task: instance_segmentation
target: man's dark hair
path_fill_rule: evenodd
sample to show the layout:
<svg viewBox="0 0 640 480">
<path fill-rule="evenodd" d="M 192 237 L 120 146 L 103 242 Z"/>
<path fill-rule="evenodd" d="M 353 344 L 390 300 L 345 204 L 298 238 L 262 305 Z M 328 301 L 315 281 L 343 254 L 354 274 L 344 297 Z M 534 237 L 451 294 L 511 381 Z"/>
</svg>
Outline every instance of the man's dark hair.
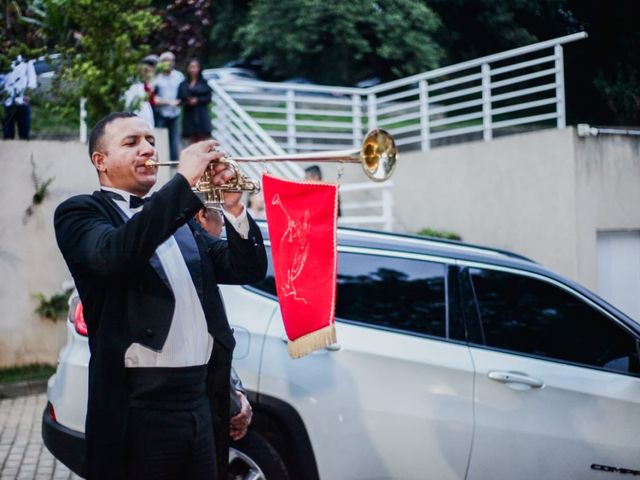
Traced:
<svg viewBox="0 0 640 480">
<path fill-rule="evenodd" d="M 134 112 L 116 112 L 108 115 L 99 120 L 92 129 L 89 139 L 89 154 L 90 156 L 101 147 L 101 143 L 103 138 L 106 126 L 114 121 L 118 119 L 125 118 L 138 117 Z"/>
<path fill-rule="evenodd" d="M 322 180 L 322 175 L 320 167 L 316 165 L 313 165 L 306 168 L 305 169 L 305 174 L 317 177 L 320 180 Z"/>
</svg>

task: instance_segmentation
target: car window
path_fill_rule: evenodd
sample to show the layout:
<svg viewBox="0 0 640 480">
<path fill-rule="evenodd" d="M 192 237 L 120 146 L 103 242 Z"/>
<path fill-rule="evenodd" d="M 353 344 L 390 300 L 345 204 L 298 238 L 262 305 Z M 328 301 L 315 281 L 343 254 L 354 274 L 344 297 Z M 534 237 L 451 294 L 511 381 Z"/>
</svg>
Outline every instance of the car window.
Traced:
<svg viewBox="0 0 640 480">
<path fill-rule="evenodd" d="M 339 256 L 336 314 L 337 318 L 416 333 L 445 337 L 446 333 L 446 266 L 438 263 L 409 259 L 341 252 Z"/>
<path fill-rule="evenodd" d="M 338 261 L 336 315 L 340 319 L 354 321 L 416 333 L 446 337 L 446 284 L 445 280 L 446 266 L 436 263 L 407 259 L 340 252 Z M 267 248 L 269 259 L 268 271 L 264 280 L 251 286 L 271 295 L 276 295 L 275 281 L 269 248 Z"/>
<path fill-rule="evenodd" d="M 484 342 L 487 346 L 619 372 L 636 374 L 640 373 L 637 343 L 634 336 L 605 315 L 578 297 L 556 286 L 538 279 L 507 272 L 478 269 L 469 269 L 476 300 Z"/>
</svg>

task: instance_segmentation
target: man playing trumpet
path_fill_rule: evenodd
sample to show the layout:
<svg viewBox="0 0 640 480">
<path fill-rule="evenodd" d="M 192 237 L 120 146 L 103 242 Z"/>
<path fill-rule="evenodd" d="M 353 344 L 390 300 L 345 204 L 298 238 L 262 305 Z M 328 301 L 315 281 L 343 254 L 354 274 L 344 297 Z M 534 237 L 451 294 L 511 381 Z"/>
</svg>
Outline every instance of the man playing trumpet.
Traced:
<svg viewBox="0 0 640 480">
<path fill-rule="evenodd" d="M 229 372 L 234 341 L 217 287 L 218 283 L 241 284 L 258 282 L 265 276 L 267 261 L 260 231 L 240 201 L 241 193 L 225 193 L 224 204 L 226 240 L 211 237 L 195 226 L 193 218 L 203 204 L 192 189 L 210 163 L 221 159 L 214 140 L 195 143 L 181 153 L 176 176 L 146 200 L 140 199 L 156 184 L 157 168 L 147 166 L 148 160 L 157 161 L 156 143 L 147 123 L 131 113 L 114 113 L 100 120 L 91 133 L 88 152 L 98 175 L 102 190 L 68 199 L 55 210 L 55 227 L 58 244 L 79 291 L 88 328 L 91 357 L 89 367 L 89 396 L 86 422 L 87 470 L 89 479 L 216 479 L 216 445 L 221 451 L 220 431 L 228 436 Z M 225 184 L 234 174 L 225 164 L 215 165 L 212 180 L 215 185 Z"/>
</svg>

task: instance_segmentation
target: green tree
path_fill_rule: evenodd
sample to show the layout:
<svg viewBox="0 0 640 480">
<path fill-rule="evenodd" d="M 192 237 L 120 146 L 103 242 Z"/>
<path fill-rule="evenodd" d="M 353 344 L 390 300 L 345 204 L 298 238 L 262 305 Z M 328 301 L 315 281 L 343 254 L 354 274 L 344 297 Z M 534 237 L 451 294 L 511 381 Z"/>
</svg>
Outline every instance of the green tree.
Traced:
<svg viewBox="0 0 640 480">
<path fill-rule="evenodd" d="M 235 32 L 246 24 L 248 20 L 249 4 L 250 0 L 219 0 L 211 3 L 210 10 L 211 25 L 203 53 L 203 60 L 206 64 L 214 66 L 221 65 L 230 60 L 238 59 L 241 55 L 243 50 L 243 46 Z"/>
<path fill-rule="evenodd" d="M 473 58 L 584 30 L 590 34 L 587 40 L 565 46 L 565 59 L 567 110 L 569 123 L 586 122 L 601 124 L 637 124 L 640 120 L 640 30 L 637 25 L 640 14 L 640 3 L 636 0 L 620 0 L 613 2 L 574 0 L 515 0 L 507 2 L 503 0 L 424 0 L 442 19 L 444 27 L 436 37 L 447 52 L 446 63 L 455 63 Z"/>
<path fill-rule="evenodd" d="M 137 63 L 149 50 L 146 40 L 154 29 L 158 27 L 161 20 L 150 8 L 151 0 L 66 0 L 70 21 L 78 33 L 71 43 L 61 47 L 64 58 L 58 91 L 63 93 L 64 103 L 73 109 L 81 96 L 87 99 L 88 122 L 92 126 L 100 117 L 123 107 L 123 93 L 134 78 Z"/>
<path fill-rule="evenodd" d="M 40 13 L 32 2 L 25 0 L 0 0 L 0 73 L 8 70 L 12 61 L 18 54 L 26 58 L 31 58 L 42 54 L 45 50 L 46 39 L 44 33 L 39 29 L 32 27 L 32 22 L 36 20 Z"/>
<path fill-rule="evenodd" d="M 525 45 L 577 30 L 570 12 L 562 9 L 566 6 L 567 0 L 426 0 L 426 2 L 441 18 L 444 28 L 435 36 L 447 52 L 447 63 L 455 63 Z"/>
<path fill-rule="evenodd" d="M 378 75 L 385 79 L 416 73 L 438 66 L 443 52 L 432 36 L 440 24 L 438 18 L 426 5 L 416 0 L 356 0 L 349 2 L 334 0 L 289 0 L 285 2 L 275 2 L 271 0 L 255 0 L 250 7 L 248 23 L 238 30 L 238 38 L 244 45 L 243 57 L 248 58 L 260 58 L 263 62 L 265 70 L 276 78 L 302 75 L 321 83 L 347 85 L 371 75 Z"/>
<path fill-rule="evenodd" d="M 612 3 L 574 0 L 567 0 L 567 7 L 578 22 L 580 30 L 585 30 L 590 34 L 588 39 L 567 48 L 569 54 L 565 63 L 567 74 L 567 95 L 568 109 L 576 121 L 592 123 L 599 125 L 615 124 L 622 125 L 638 125 L 640 121 L 640 29 L 637 22 L 640 17 L 640 2 L 633 0 L 620 0 Z"/>
<path fill-rule="evenodd" d="M 159 8 L 162 23 L 152 37 L 152 43 L 156 52 L 167 51 L 174 52 L 178 66 L 185 67 L 191 58 L 197 58 L 201 56 L 206 40 L 207 29 L 210 24 L 209 12 L 210 8 L 210 0 L 173 0 L 163 8 Z M 155 1 L 158 7 L 161 2 Z"/>
</svg>

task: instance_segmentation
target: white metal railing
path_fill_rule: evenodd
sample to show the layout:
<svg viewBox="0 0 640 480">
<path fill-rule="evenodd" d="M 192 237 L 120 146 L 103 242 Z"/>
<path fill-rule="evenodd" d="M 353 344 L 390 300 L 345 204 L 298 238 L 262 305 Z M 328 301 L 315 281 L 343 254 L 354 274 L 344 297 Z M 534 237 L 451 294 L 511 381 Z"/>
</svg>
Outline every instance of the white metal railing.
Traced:
<svg viewBox="0 0 640 480">
<path fill-rule="evenodd" d="M 286 155 L 285 151 L 271 138 L 251 116 L 247 114 L 225 90 L 211 81 L 213 92 L 213 110 L 215 117 L 213 121 L 213 136 L 220 141 L 226 151 L 232 156 Z M 390 232 L 393 227 L 393 215 L 391 191 L 392 184 L 375 184 L 366 182 L 340 185 L 342 215 L 339 220 L 340 225 L 379 227 Z M 249 163 L 242 163 L 242 170 L 253 178 L 260 178 L 261 172 L 267 169 L 272 173 L 287 178 L 302 178 L 305 171 L 295 162 L 271 162 L 264 165 Z"/>
<path fill-rule="evenodd" d="M 565 127 L 563 44 L 586 38 L 586 32 L 580 32 L 422 73 L 365 89 L 285 83 L 242 81 L 219 85 L 288 153 L 317 150 L 342 149 L 359 145 L 365 131 L 375 127 L 385 128 L 396 137 L 396 143 L 405 149 L 425 150 L 452 140 L 476 139 L 491 140 L 494 136 L 520 131 L 524 128 Z"/>
<path fill-rule="evenodd" d="M 261 156 L 282 155 L 286 153 L 261 127 L 247 112 L 243 110 L 225 90 L 215 83 L 211 82 L 213 92 L 212 99 L 214 116 L 212 136 L 220 141 L 226 152 L 232 156 Z M 302 178 L 304 174 L 303 168 L 292 162 L 278 162 L 269 164 L 269 170 L 278 175 L 288 178 Z M 246 163 L 241 168 L 254 178 L 259 178 L 264 167 L 259 164 Z"/>
<path fill-rule="evenodd" d="M 393 203 L 393 197 L 392 193 L 393 185 L 391 181 L 381 183 L 358 183 L 341 185 L 339 189 L 340 195 L 340 205 L 341 215 L 338 219 L 338 224 L 345 226 L 356 226 L 379 227 L 386 231 L 392 231 L 394 226 Z"/>
</svg>

